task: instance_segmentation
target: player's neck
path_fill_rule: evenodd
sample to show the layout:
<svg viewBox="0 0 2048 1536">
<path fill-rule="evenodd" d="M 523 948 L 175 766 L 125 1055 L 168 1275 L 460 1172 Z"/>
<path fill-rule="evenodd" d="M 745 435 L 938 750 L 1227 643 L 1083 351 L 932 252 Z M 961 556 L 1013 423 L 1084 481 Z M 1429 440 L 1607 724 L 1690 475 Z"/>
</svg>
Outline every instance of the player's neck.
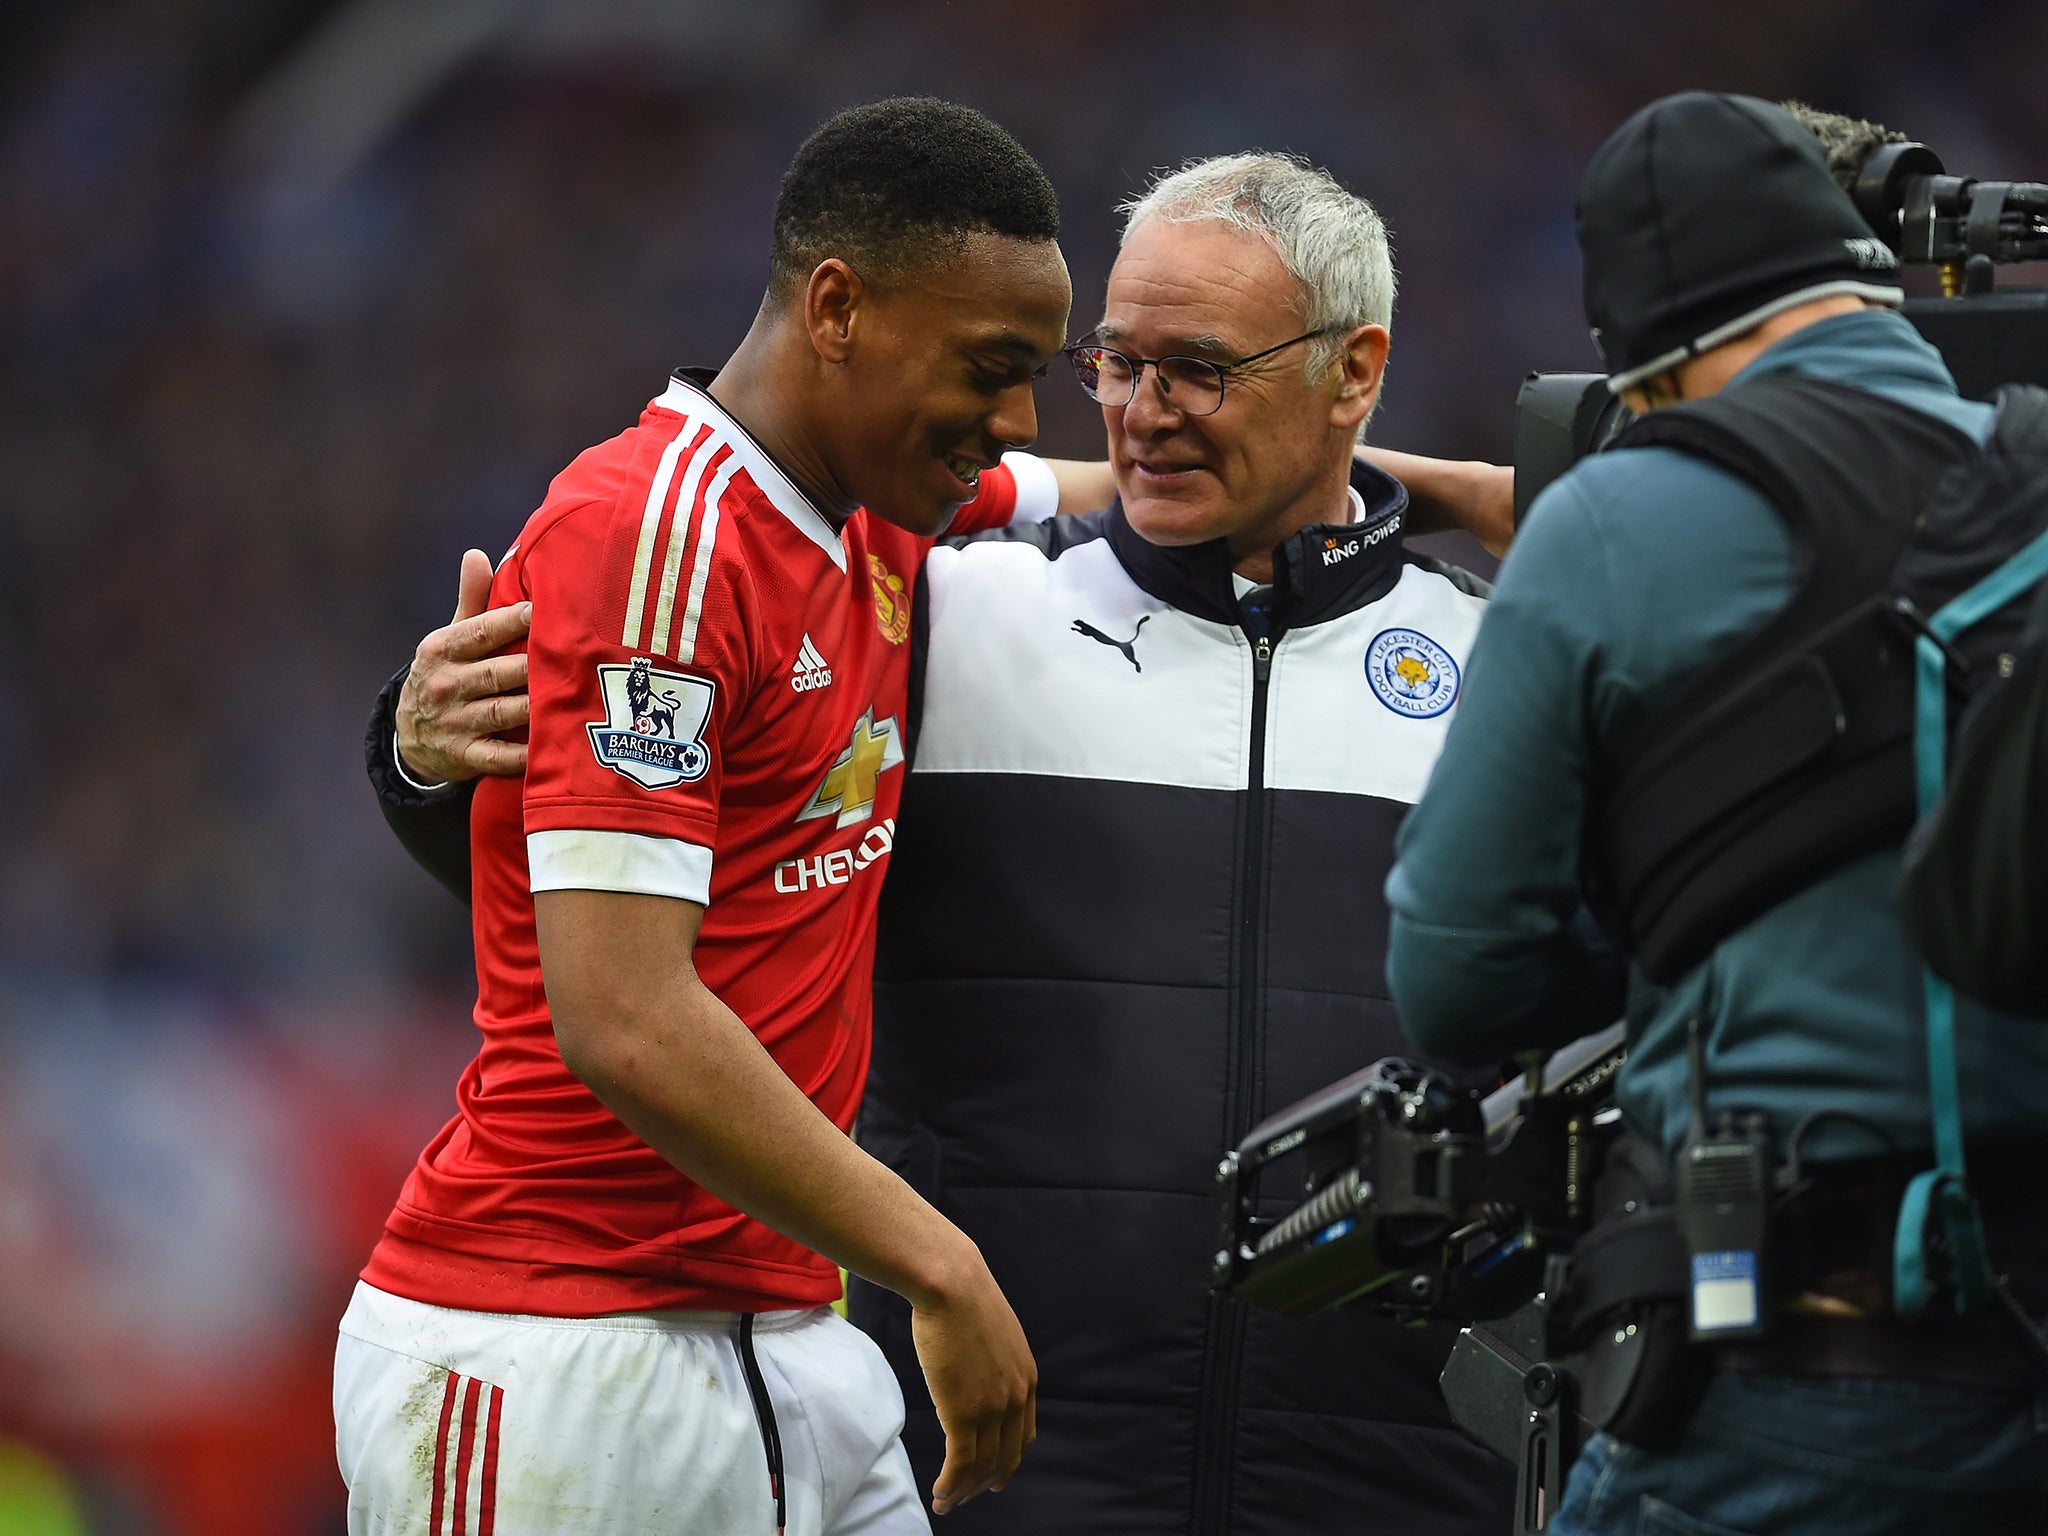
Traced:
<svg viewBox="0 0 2048 1536">
<path fill-rule="evenodd" d="M 834 525 L 843 524 L 856 509 L 827 470 L 813 435 L 807 429 L 807 416 L 800 393 L 788 386 L 789 371 L 777 356 L 781 344 L 772 327 L 759 318 L 707 389 L 711 396 L 775 461 L 780 468 Z"/>
</svg>

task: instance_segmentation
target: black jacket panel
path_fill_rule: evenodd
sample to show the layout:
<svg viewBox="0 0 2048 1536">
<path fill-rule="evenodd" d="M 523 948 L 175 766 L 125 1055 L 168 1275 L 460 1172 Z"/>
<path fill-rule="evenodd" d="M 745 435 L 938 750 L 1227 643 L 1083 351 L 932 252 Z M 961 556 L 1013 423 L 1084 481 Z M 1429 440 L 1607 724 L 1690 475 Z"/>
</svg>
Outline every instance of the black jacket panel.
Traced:
<svg viewBox="0 0 2048 1536">
<path fill-rule="evenodd" d="M 380 691 L 367 728 L 365 744 L 366 770 L 384 818 L 410 857 L 467 906 L 470 902 L 469 811 L 475 788 L 474 781 L 427 792 L 408 782 L 398 770 L 394 730 L 396 701 L 411 667 L 401 668 Z"/>
<path fill-rule="evenodd" d="M 1237 625 L 1226 549 L 1163 550 L 1135 538 L 1119 512 L 935 551 L 927 568 L 923 712 L 879 927 L 874 1062 L 859 1135 L 977 1241 L 1019 1315 L 1041 1368 L 1039 1439 L 1012 1485 L 947 1517 L 962 1532 L 1491 1532 L 1505 1528 L 1512 1477 L 1450 1425 L 1435 1383 L 1452 1331 L 1402 1328 L 1365 1313 L 1291 1321 L 1249 1313 L 1209 1295 L 1217 1159 L 1260 1117 L 1383 1055 L 1409 1050 L 1386 994 L 1384 883 L 1395 829 L 1433 762 L 1482 604 L 1457 583 L 1400 555 L 1397 509 L 1368 478 L 1365 521 L 1298 534 L 1281 553 L 1268 663 Z M 911 1409 L 906 1439 L 920 1479 L 934 1477 L 943 1454 L 899 1299 L 856 1282 L 851 1311 L 896 1364 Z"/>
</svg>

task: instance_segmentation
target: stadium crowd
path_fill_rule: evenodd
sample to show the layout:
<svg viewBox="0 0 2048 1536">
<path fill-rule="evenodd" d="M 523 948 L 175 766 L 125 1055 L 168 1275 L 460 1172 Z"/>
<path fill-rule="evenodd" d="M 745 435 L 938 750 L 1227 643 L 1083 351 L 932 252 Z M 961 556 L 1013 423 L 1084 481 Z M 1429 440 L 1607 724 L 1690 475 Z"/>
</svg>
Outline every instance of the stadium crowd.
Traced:
<svg viewBox="0 0 2048 1536">
<path fill-rule="evenodd" d="M 359 777 L 362 702 L 442 609 L 458 550 L 508 540 L 562 462 L 638 406 L 674 364 L 722 358 L 750 319 L 777 174 L 805 131 L 849 100 L 932 89 L 987 109 L 1040 157 L 1062 197 L 1079 317 L 1097 303 L 1113 246 L 1109 209 L 1157 167 L 1254 143 L 1304 152 L 1371 196 L 1391 224 L 1402 282 L 1397 355 L 1374 440 L 1445 455 L 1504 457 L 1513 384 L 1529 366 L 1587 366 L 1568 211 L 1586 153 L 1625 112 L 1657 93 L 1700 82 L 1845 105 L 1911 129 L 1964 171 L 2048 175 L 2048 105 L 2024 72 L 2048 45 L 2048 14 L 2025 4 L 1624 5 L 1267 6 L 1252 29 L 1234 7 L 896 3 L 763 5 L 752 31 L 507 39 L 450 71 L 339 177 L 315 178 L 265 110 L 266 88 L 339 7 L 115 0 L 29 8 L 0 83 L 0 797 L 0 1427 L 71 1465 L 99 1530 L 297 1535 L 339 1529 L 324 1376 L 333 1318 L 404 1164 L 443 1112 L 453 1064 L 468 1052 L 462 916 L 385 839 Z M 1096 413 L 1071 390 L 1042 391 L 1045 452 L 1093 454 Z M 256 1498 L 230 1478 L 252 1436 L 273 1447 Z"/>
</svg>

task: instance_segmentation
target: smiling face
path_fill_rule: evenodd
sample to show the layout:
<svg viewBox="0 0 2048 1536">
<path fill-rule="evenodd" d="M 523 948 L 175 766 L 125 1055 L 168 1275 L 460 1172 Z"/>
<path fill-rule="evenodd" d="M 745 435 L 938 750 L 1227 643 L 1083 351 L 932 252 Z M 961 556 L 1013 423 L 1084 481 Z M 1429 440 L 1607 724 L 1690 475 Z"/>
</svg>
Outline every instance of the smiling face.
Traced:
<svg viewBox="0 0 2048 1536">
<path fill-rule="evenodd" d="M 1140 536 L 1160 545 L 1188 545 L 1226 537 L 1236 558 L 1262 557 L 1298 527 L 1347 518 L 1346 492 L 1353 439 L 1376 397 L 1387 332 L 1367 325 L 1343 334 L 1341 355 L 1311 378 L 1307 372 L 1308 342 L 1227 374 L 1221 407 L 1209 416 L 1188 416 L 1158 389 L 1155 370 L 1147 368 L 1129 405 L 1104 409 L 1109 454 L 1126 515 Z M 1112 270 L 1098 340 L 1135 358 L 1188 354 L 1224 364 L 1259 352 L 1305 330 L 1299 286 L 1269 242 L 1223 223 L 1147 220 L 1131 231 Z"/>
<path fill-rule="evenodd" d="M 837 482 L 851 497 L 887 520 L 920 535 L 937 534 L 975 490 L 977 472 L 1037 436 L 1032 379 L 1064 342 L 1072 288 L 1056 244 L 981 233 L 969 236 L 961 255 L 888 286 L 862 286 L 848 309 L 848 329 L 834 368 L 831 454 Z"/>
</svg>

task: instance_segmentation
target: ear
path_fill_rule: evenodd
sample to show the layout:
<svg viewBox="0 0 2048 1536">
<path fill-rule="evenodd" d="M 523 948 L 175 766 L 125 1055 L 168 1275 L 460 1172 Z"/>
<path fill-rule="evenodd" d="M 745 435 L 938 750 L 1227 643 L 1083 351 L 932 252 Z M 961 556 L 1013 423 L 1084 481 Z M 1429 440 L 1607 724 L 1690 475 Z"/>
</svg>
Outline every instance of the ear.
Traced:
<svg viewBox="0 0 2048 1536">
<path fill-rule="evenodd" d="M 1676 368 L 1660 374 L 1647 377 L 1621 392 L 1621 400 L 1639 417 L 1661 408 L 1682 403 L 1686 398 L 1683 377 Z"/>
<path fill-rule="evenodd" d="M 1331 420 L 1332 426 L 1353 434 L 1367 418 L 1377 401 L 1390 342 L 1389 330 L 1376 324 L 1367 324 L 1354 329 L 1344 336 L 1336 359 L 1337 389 L 1332 403 Z"/>
<path fill-rule="evenodd" d="M 802 301 L 803 322 L 813 348 L 824 361 L 835 364 L 844 363 L 851 354 L 866 295 L 865 284 L 859 273 L 838 257 L 824 259 L 811 273 Z"/>
</svg>

